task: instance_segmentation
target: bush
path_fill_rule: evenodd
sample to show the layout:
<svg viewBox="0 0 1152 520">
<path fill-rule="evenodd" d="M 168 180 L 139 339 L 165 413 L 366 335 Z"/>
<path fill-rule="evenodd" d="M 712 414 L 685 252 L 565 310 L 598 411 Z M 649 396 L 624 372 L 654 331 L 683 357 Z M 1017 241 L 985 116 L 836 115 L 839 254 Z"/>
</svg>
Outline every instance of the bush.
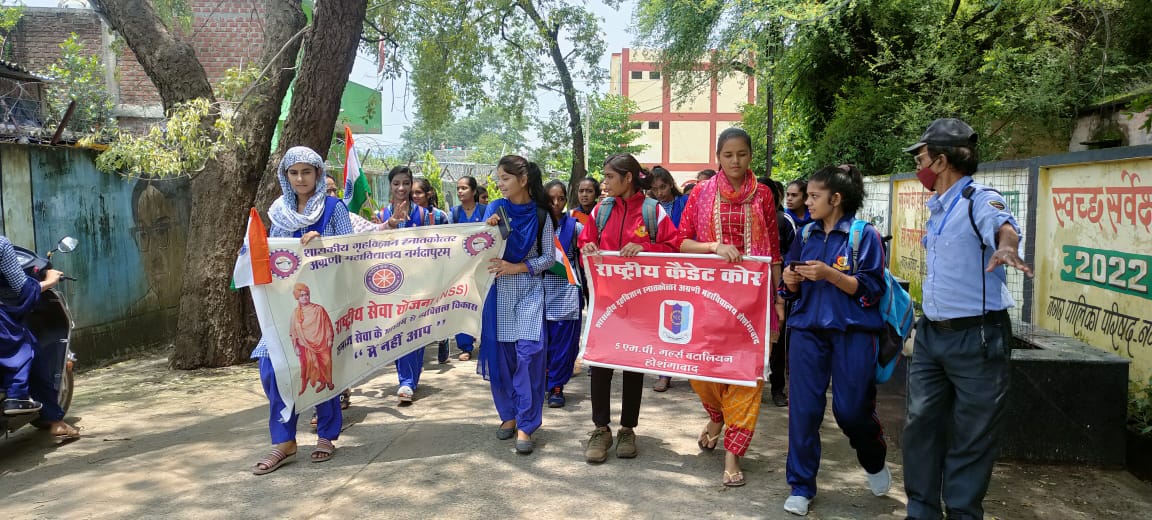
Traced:
<svg viewBox="0 0 1152 520">
<path fill-rule="evenodd" d="M 1130 430 L 1139 435 L 1152 437 L 1152 377 L 1149 378 L 1147 383 L 1131 383 L 1130 388 L 1128 406 L 1128 426 Z"/>
</svg>

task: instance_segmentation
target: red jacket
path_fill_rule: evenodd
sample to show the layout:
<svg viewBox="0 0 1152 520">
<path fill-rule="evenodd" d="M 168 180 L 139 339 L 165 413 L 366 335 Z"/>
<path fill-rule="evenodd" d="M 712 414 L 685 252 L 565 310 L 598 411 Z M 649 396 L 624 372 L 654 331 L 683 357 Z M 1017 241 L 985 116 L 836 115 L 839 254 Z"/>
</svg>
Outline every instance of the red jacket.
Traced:
<svg viewBox="0 0 1152 520">
<path fill-rule="evenodd" d="M 679 252 L 681 240 L 675 226 L 661 206 L 657 205 L 657 228 L 655 245 L 648 236 L 653 230 L 646 229 L 642 212 L 643 203 L 645 196 L 641 191 L 626 199 L 616 199 L 601 235 L 595 224 L 601 207 L 598 203 L 591 213 L 591 225 L 585 226 L 578 240 L 579 248 L 589 243 L 594 243 L 603 251 L 617 251 L 626 243 L 636 243 L 641 245 L 646 252 Z"/>
</svg>

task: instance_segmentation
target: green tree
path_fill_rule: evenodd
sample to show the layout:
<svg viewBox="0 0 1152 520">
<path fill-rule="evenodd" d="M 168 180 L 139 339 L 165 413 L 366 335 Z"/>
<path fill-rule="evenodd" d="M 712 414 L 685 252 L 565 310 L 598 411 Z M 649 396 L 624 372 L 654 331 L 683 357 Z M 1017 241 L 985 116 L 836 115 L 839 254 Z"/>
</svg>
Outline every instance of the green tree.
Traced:
<svg viewBox="0 0 1152 520">
<path fill-rule="evenodd" d="M 22 2 L 15 2 L 15 5 L 0 5 L 0 59 L 7 59 L 10 52 L 8 41 L 9 36 L 18 24 L 24 13 L 25 8 Z"/>
<path fill-rule="evenodd" d="M 64 116 L 70 103 L 75 102 L 75 108 L 66 125 L 67 129 L 82 135 L 98 133 L 116 128 L 116 122 L 113 116 L 114 103 L 105 86 L 103 65 L 97 55 L 85 52 L 84 44 L 79 42 L 76 34 L 72 33 L 60 46 L 61 56 L 43 71 L 42 75 L 52 79 L 44 93 L 44 124 L 46 128 L 55 128 Z"/>
<path fill-rule="evenodd" d="M 605 75 L 598 63 L 605 49 L 597 18 L 585 6 L 558 0 L 498 0 L 487 2 L 385 2 L 378 0 L 369 11 L 374 14 L 370 24 L 383 43 L 381 59 L 387 70 L 398 75 L 409 65 L 419 118 L 434 132 L 447 125 L 455 111 L 487 104 L 499 106 L 504 113 L 523 119 L 526 111 L 534 106 L 533 92 L 538 88 L 555 91 L 563 96 L 572 138 L 571 183 L 578 182 L 586 173 L 583 153 L 585 136 L 575 86 L 577 81 L 600 82 Z M 618 5 L 618 0 L 608 0 L 610 5 Z"/>
<path fill-rule="evenodd" d="M 553 111 L 537 122 L 537 131 L 541 144 L 532 151 L 532 157 L 540 166 L 546 177 L 569 181 L 572 164 L 572 155 L 571 136 L 567 115 L 565 109 L 559 109 Z"/>
<path fill-rule="evenodd" d="M 592 173 L 602 173 L 602 165 L 609 156 L 618 153 L 628 153 L 635 154 L 646 150 L 649 146 L 632 144 L 643 134 L 636 128 L 640 123 L 630 119 L 639 109 L 635 102 L 623 96 L 594 94 L 589 98 L 589 129 L 588 162 Z"/>
<path fill-rule="evenodd" d="M 1047 152 L 1066 140 L 1077 109 L 1099 98 L 1148 83 L 1152 75 L 1146 36 L 1152 13 L 1146 3 L 1111 0 L 920 1 L 900 0 L 713 2 L 697 3 L 686 0 L 642 0 L 637 10 L 641 42 L 658 48 L 669 70 L 683 70 L 707 56 L 712 74 L 753 73 L 763 86 L 758 110 L 746 110 L 745 126 L 750 130 L 764 128 L 764 149 L 773 143 L 767 136 L 781 138 L 773 156 L 788 155 L 788 169 L 805 173 L 825 163 L 857 162 L 867 173 L 887 173 L 908 168 L 899 144 L 912 142 L 934 117 L 957 116 L 967 119 L 981 135 L 983 159 Z M 673 88 L 687 88 L 681 79 Z"/>
<path fill-rule="evenodd" d="M 401 157 L 420 157 L 425 152 L 444 147 L 473 149 L 486 156 L 497 154 L 502 150 L 514 151 L 522 148 L 526 140 L 523 133 L 527 126 L 515 116 L 506 114 L 498 105 L 485 105 L 476 111 L 463 117 L 456 119 L 441 129 L 432 129 L 419 116 L 412 125 L 407 126 L 401 136 L 402 144 Z M 479 162 L 489 162 L 489 160 L 470 159 Z"/>
<path fill-rule="evenodd" d="M 274 176 L 268 175 L 269 164 L 278 160 L 270 154 L 270 142 L 288 86 L 295 78 L 296 92 L 284 129 L 282 143 L 302 144 L 326 151 L 338 111 L 339 102 L 359 40 L 366 7 L 360 2 L 322 2 L 316 11 L 309 31 L 305 31 L 305 17 L 299 0 L 261 0 L 265 17 L 263 51 L 259 64 L 259 77 L 229 111 L 223 111 L 200 61 L 189 44 L 181 40 L 158 15 L 156 5 L 148 0 L 90 0 L 94 8 L 133 52 L 158 91 L 167 115 L 198 105 L 209 107 L 195 124 L 211 139 L 218 139 L 217 121 L 228 119 L 237 136 L 195 168 L 180 172 L 191 177 L 190 193 L 192 210 L 187 240 L 195 245 L 185 259 L 177 338 L 170 363 L 175 369 L 231 365 L 246 360 L 256 331 L 249 330 L 241 294 L 227 290 L 235 253 L 240 247 L 248 210 L 256 201 L 261 184 L 275 184 Z M 147 156 L 134 158 L 134 167 L 117 172 L 129 176 L 152 175 Z"/>
</svg>

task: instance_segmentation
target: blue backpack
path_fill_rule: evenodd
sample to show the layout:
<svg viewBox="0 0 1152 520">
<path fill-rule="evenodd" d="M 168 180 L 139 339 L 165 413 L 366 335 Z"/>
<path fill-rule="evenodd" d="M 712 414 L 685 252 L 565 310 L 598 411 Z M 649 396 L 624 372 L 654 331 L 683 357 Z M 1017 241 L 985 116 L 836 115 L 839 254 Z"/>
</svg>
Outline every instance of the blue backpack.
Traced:
<svg viewBox="0 0 1152 520">
<path fill-rule="evenodd" d="M 651 243 L 655 244 L 657 239 L 658 227 L 658 214 L 657 210 L 658 204 L 656 200 L 646 196 L 642 205 L 642 219 L 649 237 Z M 597 213 L 596 223 L 598 234 L 602 233 L 607 223 L 612 211 L 615 201 L 615 197 L 606 197 L 599 204 L 599 209 Z"/>
<path fill-rule="evenodd" d="M 878 306 L 886 325 L 880 334 L 875 377 L 877 383 L 885 383 L 890 379 L 902 355 L 904 344 L 914 327 L 914 309 L 912 300 L 909 294 L 896 280 L 886 266 L 884 272 L 885 289 L 879 300 Z M 858 269 L 859 249 L 863 233 L 868 225 L 866 221 L 855 219 L 851 226 L 849 237 L 851 264 L 851 272 L 856 273 Z M 811 232 L 813 223 L 808 223 L 802 229 L 802 243 L 806 242 Z"/>
</svg>

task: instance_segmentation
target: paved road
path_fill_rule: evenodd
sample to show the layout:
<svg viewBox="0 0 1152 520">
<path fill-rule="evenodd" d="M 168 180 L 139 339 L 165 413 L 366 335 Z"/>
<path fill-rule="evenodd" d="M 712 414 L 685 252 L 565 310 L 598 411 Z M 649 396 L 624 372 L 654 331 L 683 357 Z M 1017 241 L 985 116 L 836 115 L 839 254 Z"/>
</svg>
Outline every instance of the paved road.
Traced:
<svg viewBox="0 0 1152 520">
<path fill-rule="evenodd" d="M 687 383 L 679 381 L 664 395 L 646 389 L 638 434 L 639 458 L 588 465 L 583 460 L 583 444 L 591 427 L 587 376 L 577 375 L 570 386 L 568 407 L 546 410 L 535 453 L 523 457 L 493 435 L 498 424 L 486 383 L 476 375 L 474 361 L 435 365 L 435 349 L 429 349 L 425 373 L 413 406 L 397 407 L 394 370 L 356 388 L 335 458 L 323 464 L 309 463 L 306 454 L 316 440 L 302 420 L 298 461 L 264 477 L 252 476 L 247 468 L 267 451 L 267 407 L 254 366 L 187 372 L 166 371 L 164 355 L 154 354 L 80 375 L 72 417 L 84 429 L 85 439 L 60 447 L 40 433 L 26 428 L 0 443 L 0 518 L 491 518 L 794 518 L 780 508 L 788 493 L 783 470 L 786 448 L 786 411 L 766 403 L 744 468 L 749 485 L 731 490 L 720 486 L 723 452 L 700 453 L 694 441 L 707 418 Z M 1124 473 L 1070 468 L 1000 464 L 988 504 L 988 514 L 1003 518 L 1134 518 L 1152 511 L 1152 487 Z M 873 497 L 846 441 L 828 414 L 824 427 L 824 460 L 811 518 L 902 518 L 904 503 L 898 449 L 889 450 L 895 481 L 890 497 Z M 898 397 L 885 398 L 880 417 L 888 410 L 899 407 Z"/>
</svg>

